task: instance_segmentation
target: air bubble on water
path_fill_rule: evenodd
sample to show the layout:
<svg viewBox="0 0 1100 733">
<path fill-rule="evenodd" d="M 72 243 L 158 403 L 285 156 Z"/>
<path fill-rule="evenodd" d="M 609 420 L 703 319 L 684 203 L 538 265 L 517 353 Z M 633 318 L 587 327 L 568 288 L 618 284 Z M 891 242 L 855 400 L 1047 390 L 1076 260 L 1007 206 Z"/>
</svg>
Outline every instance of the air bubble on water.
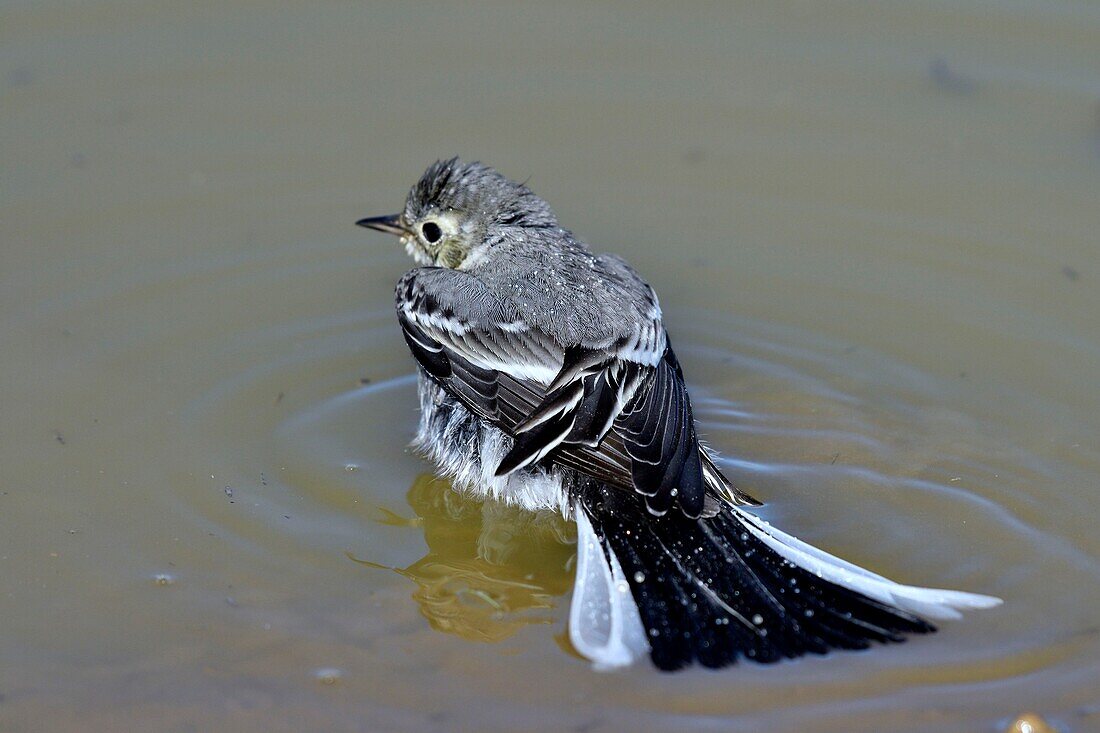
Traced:
<svg viewBox="0 0 1100 733">
<path fill-rule="evenodd" d="M 312 675 L 317 682 L 323 685 L 330 686 L 338 684 L 341 681 L 343 674 L 342 670 L 335 668 L 325 667 L 316 669 L 313 671 Z"/>
<path fill-rule="evenodd" d="M 154 584 L 158 586 L 166 586 L 173 585 L 176 581 L 175 577 L 171 574 L 167 573 L 156 573 L 153 577 Z"/>
<path fill-rule="evenodd" d="M 811 609 L 806 609 L 804 612 L 805 617 L 809 618 L 813 617 L 814 613 L 815 612 Z"/>
<path fill-rule="evenodd" d="M 621 593 L 627 593 L 629 590 L 629 586 L 625 580 L 621 580 L 616 583 L 616 589 Z"/>
<path fill-rule="evenodd" d="M 635 583 L 640 584 L 644 582 L 645 578 L 645 574 L 641 571 L 637 571 L 633 576 Z"/>
<path fill-rule="evenodd" d="M 358 470 L 359 466 L 355 464 L 350 463 L 345 465 L 345 471 L 350 472 L 354 472 Z"/>
<path fill-rule="evenodd" d="M 759 625 L 763 623 L 764 620 L 761 614 L 756 614 L 752 616 L 752 621 L 755 625 Z"/>
<path fill-rule="evenodd" d="M 670 491 L 670 496 L 674 497 L 678 495 L 679 492 L 677 488 L 672 488 Z"/>
</svg>

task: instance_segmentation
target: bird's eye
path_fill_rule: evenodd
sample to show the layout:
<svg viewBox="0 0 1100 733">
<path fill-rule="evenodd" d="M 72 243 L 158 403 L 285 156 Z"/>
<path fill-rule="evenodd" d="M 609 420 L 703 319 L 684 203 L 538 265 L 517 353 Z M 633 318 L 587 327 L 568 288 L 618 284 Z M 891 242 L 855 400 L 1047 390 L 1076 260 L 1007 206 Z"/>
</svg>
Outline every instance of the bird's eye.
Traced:
<svg viewBox="0 0 1100 733">
<path fill-rule="evenodd" d="M 438 242 L 442 235 L 442 231 L 439 225 L 434 222 L 427 222 L 422 225 L 421 230 L 423 237 L 427 242 L 432 243 Z"/>
</svg>

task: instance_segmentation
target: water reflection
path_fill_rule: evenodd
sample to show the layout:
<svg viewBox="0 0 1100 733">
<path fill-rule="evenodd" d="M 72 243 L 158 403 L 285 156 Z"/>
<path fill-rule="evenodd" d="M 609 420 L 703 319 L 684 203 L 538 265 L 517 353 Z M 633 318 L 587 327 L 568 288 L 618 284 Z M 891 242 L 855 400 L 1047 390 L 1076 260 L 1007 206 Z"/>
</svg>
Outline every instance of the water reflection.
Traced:
<svg viewBox="0 0 1100 733">
<path fill-rule="evenodd" d="M 478 642 L 500 642 L 528 624 L 551 624 L 555 619 L 547 612 L 555 606 L 555 597 L 564 595 L 571 586 L 575 556 L 575 529 L 558 515 L 546 512 L 536 514 L 495 502 L 478 500 L 454 491 L 449 481 L 424 473 L 415 480 L 406 496 L 415 516 L 410 520 L 387 511 L 379 521 L 385 524 L 421 528 L 429 551 L 419 560 L 405 568 L 389 568 L 417 584 L 413 597 L 432 628 Z M 385 567 L 362 560 L 356 561 L 374 567 Z"/>
</svg>

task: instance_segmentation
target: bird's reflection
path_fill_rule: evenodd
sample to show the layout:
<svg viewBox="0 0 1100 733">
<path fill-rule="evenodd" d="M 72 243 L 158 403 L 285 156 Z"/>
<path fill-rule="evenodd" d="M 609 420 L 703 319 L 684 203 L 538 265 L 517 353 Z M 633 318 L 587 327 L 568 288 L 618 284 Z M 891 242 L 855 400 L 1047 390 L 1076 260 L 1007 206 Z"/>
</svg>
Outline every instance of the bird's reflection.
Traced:
<svg viewBox="0 0 1100 733">
<path fill-rule="evenodd" d="M 478 500 L 456 492 L 447 481 L 428 474 L 419 476 L 406 495 L 416 518 L 408 520 L 388 512 L 381 522 L 421 528 L 429 551 L 425 556 L 408 567 L 392 569 L 418 585 L 413 597 L 434 629 L 472 640 L 490 642 L 503 640 L 528 624 L 546 624 L 554 621 L 546 611 L 554 607 L 554 597 L 563 595 L 572 585 L 575 550 L 575 528 L 553 512 L 532 513 L 491 501 Z"/>
</svg>

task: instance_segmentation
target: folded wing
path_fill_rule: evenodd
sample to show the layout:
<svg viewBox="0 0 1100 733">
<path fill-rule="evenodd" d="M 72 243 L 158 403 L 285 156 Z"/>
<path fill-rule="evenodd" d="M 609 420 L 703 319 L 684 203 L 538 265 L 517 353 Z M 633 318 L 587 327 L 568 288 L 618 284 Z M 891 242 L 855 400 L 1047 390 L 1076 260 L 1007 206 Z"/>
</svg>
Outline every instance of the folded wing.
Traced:
<svg viewBox="0 0 1100 733">
<path fill-rule="evenodd" d="M 623 326 L 622 335 L 608 342 L 563 344 L 533 325 L 512 301 L 500 297 L 471 274 L 440 268 L 421 268 L 408 272 L 397 285 L 396 310 L 408 347 L 425 372 L 465 406 L 513 438 L 513 445 L 495 472 L 500 476 L 548 459 L 619 488 L 631 488 L 644 495 L 648 511 L 661 516 L 677 503 L 687 516 L 699 516 L 716 495 L 739 504 L 752 501 L 729 486 L 699 444 L 682 372 L 668 343 L 657 306 L 648 320 Z"/>
</svg>

